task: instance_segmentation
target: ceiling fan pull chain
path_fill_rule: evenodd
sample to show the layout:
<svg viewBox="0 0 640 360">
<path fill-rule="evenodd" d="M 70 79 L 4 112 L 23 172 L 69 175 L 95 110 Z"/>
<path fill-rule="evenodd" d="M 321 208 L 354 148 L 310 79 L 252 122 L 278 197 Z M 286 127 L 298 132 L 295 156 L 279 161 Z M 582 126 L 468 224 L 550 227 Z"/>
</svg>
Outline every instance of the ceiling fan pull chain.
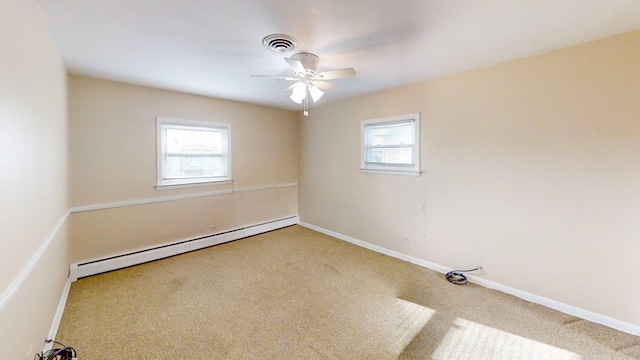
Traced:
<svg viewBox="0 0 640 360">
<path fill-rule="evenodd" d="M 303 116 L 308 116 L 308 100 L 309 96 L 305 96 L 304 100 L 303 111 Z M 305 87 L 305 90 L 308 94 L 308 89 L 309 88 Z M 308 95 L 307 93 L 306 95 Z"/>
</svg>

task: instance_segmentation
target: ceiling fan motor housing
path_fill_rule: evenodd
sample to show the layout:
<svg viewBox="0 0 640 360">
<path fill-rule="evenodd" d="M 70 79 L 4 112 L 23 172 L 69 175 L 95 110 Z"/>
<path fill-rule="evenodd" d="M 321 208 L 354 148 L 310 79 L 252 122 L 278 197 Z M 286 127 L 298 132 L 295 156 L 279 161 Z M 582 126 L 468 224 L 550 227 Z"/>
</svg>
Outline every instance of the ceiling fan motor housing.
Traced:
<svg viewBox="0 0 640 360">
<path fill-rule="evenodd" d="M 316 73 L 319 61 L 319 57 L 317 55 L 310 53 L 303 52 L 292 55 L 291 58 L 300 61 L 304 67 L 307 73 L 302 75 L 309 75 L 313 76 Z"/>
</svg>

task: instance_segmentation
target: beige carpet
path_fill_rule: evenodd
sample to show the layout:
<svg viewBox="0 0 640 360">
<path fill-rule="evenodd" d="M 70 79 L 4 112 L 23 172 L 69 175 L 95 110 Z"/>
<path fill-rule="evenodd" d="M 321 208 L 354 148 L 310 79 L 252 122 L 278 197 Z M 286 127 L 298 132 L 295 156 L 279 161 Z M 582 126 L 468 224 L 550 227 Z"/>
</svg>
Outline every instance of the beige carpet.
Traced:
<svg viewBox="0 0 640 360">
<path fill-rule="evenodd" d="M 150 263 L 79 280 L 73 283 L 57 339 L 77 349 L 80 359 L 431 359 L 640 359 L 640 338 L 598 325 L 475 285 L 458 286 L 448 283 L 441 274 L 349 244 L 299 226 L 294 226 L 257 236 Z"/>
</svg>

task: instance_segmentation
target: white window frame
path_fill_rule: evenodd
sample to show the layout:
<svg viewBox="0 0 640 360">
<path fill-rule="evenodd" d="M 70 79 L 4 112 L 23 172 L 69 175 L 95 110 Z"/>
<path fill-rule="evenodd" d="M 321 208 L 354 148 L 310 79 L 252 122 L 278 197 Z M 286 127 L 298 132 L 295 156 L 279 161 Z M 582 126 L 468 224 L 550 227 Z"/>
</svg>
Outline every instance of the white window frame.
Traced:
<svg viewBox="0 0 640 360">
<path fill-rule="evenodd" d="M 157 143 L 157 175 L 156 190 L 159 190 L 217 184 L 226 184 L 232 182 L 231 171 L 231 124 L 192 120 L 156 117 Z M 165 162 L 167 158 L 166 141 L 166 125 L 170 125 L 196 129 L 211 129 L 218 130 L 223 132 L 223 146 L 222 153 L 225 158 L 227 171 L 226 176 L 185 178 L 175 179 L 166 179 L 164 175 Z"/>
<path fill-rule="evenodd" d="M 377 173 L 403 175 L 416 176 L 420 176 L 421 172 L 420 167 L 420 113 L 409 114 L 361 121 L 361 158 L 360 171 L 366 173 Z M 412 152 L 412 164 L 385 164 L 369 162 L 367 158 L 368 150 L 371 146 L 367 142 L 367 128 L 373 125 L 377 127 L 381 125 L 394 125 L 406 122 L 414 122 L 413 143 L 411 144 Z"/>
</svg>

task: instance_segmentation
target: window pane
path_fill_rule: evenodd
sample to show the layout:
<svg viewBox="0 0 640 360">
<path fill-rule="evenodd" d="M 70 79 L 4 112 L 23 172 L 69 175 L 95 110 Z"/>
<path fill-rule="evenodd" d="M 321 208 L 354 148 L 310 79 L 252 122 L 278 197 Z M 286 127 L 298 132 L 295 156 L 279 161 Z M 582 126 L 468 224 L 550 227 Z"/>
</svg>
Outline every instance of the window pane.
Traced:
<svg viewBox="0 0 640 360">
<path fill-rule="evenodd" d="M 369 131 L 370 141 L 369 145 L 373 146 L 386 145 L 411 145 L 413 142 L 413 121 L 408 123 L 403 123 L 379 126 L 371 126 Z"/>
<path fill-rule="evenodd" d="M 197 155 L 168 155 L 165 170 L 165 178 L 168 179 L 184 178 L 225 176 L 225 172 L 226 168 L 223 163 L 223 156 Z"/>
<path fill-rule="evenodd" d="M 172 128 L 167 128 L 166 133 L 166 149 L 169 154 L 191 153 L 212 154 L 220 154 L 222 151 L 222 133 L 218 131 Z"/>
<path fill-rule="evenodd" d="M 366 163 L 394 164 L 399 165 L 411 165 L 413 160 L 412 157 L 412 148 L 406 147 L 408 148 L 403 147 L 399 148 L 369 148 L 369 155 Z"/>
</svg>

